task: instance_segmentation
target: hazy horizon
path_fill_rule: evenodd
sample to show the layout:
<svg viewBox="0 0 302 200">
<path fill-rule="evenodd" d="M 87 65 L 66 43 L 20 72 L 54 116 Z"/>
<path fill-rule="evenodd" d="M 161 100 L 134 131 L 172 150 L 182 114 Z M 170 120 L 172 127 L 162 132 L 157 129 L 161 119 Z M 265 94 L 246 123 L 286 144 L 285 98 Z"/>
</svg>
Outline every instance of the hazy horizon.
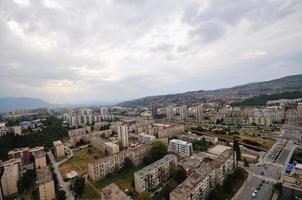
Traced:
<svg viewBox="0 0 302 200">
<path fill-rule="evenodd" d="M 214 1 L 181 1 L 169 0 L 165 1 L 125 0 L 87 1 L 81 0 L 68 2 L 59 0 L 20 0 L 0 1 L 0 71 L 0 85 L 1 97 L 13 96 L 38 98 L 56 104 L 78 104 L 94 102 L 118 102 L 150 96 L 200 90 L 210 90 L 231 87 L 248 83 L 265 81 L 302 73 L 301 61 L 302 45 L 302 2 L 297 0 L 251 1 L 247 0 L 239 1 L 218 0 Z"/>
</svg>

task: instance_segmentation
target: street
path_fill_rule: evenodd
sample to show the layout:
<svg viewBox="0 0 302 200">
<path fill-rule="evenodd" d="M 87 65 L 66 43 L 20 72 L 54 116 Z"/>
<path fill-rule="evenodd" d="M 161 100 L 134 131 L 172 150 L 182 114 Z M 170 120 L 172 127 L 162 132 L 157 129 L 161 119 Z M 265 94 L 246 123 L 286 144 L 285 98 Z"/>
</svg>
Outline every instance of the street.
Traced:
<svg viewBox="0 0 302 200">
<path fill-rule="evenodd" d="M 61 189 L 65 191 L 66 193 L 66 199 L 69 200 L 73 200 L 74 198 L 73 194 L 72 193 L 69 189 L 69 182 L 64 182 L 62 177 L 59 171 L 59 165 L 69 159 L 73 155 L 71 151 L 71 154 L 63 160 L 59 162 L 56 162 L 54 157 L 51 151 L 48 151 L 47 153 L 52 164 L 54 168 L 54 172 L 56 173 L 59 185 L 63 187 Z"/>
</svg>

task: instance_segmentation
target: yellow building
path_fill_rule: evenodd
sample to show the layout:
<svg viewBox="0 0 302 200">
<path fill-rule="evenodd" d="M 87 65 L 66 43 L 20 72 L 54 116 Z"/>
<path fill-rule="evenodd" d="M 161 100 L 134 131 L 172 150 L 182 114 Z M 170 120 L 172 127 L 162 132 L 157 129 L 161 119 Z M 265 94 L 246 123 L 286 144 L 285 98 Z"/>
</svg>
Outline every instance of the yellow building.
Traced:
<svg viewBox="0 0 302 200">
<path fill-rule="evenodd" d="M 47 165 L 46 161 L 46 157 L 45 154 L 40 152 L 41 153 L 36 153 L 34 157 L 35 157 L 35 167 L 36 169 L 46 167 Z"/>
<path fill-rule="evenodd" d="M 12 196 L 18 193 L 18 189 L 17 184 L 19 177 L 19 168 L 18 164 L 12 164 L 10 165 L 4 166 L 4 171 L 1 180 L 2 190 L 3 196 L 4 198 L 10 196 Z"/>
<path fill-rule="evenodd" d="M 53 145 L 55 149 L 55 156 L 58 157 L 63 157 L 65 156 L 64 145 L 60 140 L 56 140 L 58 141 L 54 141 L 53 144 Z"/>
<path fill-rule="evenodd" d="M 54 183 L 51 172 L 50 171 L 47 166 L 43 168 L 40 168 L 36 170 L 37 174 L 38 185 L 40 200 L 51 200 L 55 199 L 55 190 Z"/>
</svg>

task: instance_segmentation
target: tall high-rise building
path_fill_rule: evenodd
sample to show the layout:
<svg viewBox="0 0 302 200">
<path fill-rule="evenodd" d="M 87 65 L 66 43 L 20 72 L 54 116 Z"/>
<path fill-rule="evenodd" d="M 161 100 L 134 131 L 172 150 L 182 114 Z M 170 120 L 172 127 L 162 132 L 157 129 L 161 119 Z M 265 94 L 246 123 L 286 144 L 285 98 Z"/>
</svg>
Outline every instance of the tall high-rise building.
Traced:
<svg viewBox="0 0 302 200">
<path fill-rule="evenodd" d="M 199 104 L 196 108 L 196 120 L 197 122 L 201 122 L 203 118 L 204 108 L 202 104 L 200 106 Z"/>
<path fill-rule="evenodd" d="M 118 126 L 118 138 L 121 143 L 122 143 L 123 147 L 124 147 L 128 148 L 129 146 L 128 130 L 128 126 L 126 125 L 121 124 L 121 125 Z"/>
<path fill-rule="evenodd" d="M 166 116 L 168 120 L 169 120 L 173 119 L 174 115 L 173 111 L 173 107 L 172 106 L 168 106 L 166 109 Z"/>
<path fill-rule="evenodd" d="M 43 167 L 45 168 L 40 168 L 36 170 L 37 174 L 38 188 L 39 192 L 40 200 L 51 200 L 55 199 L 55 190 L 53 178 L 51 173 L 48 167 Z"/>
<path fill-rule="evenodd" d="M 157 112 L 157 107 L 158 106 L 154 105 L 152 107 L 152 113 L 153 119 L 156 119 L 158 115 Z"/>
<path fill-rule="evenodd" d="M 100 113 L 103 119 L 104 118 L 105 118 L 109 116 L 109 111 L 107 107 L 101 107 L 100 109 Z"/>
<path fill-rule="evenodd" d="M 186 105 L 184 105 L 180 107 L 180 119 L 184 121 L 187 120 L 188 116 L 188 110 Z"/>
</svg>

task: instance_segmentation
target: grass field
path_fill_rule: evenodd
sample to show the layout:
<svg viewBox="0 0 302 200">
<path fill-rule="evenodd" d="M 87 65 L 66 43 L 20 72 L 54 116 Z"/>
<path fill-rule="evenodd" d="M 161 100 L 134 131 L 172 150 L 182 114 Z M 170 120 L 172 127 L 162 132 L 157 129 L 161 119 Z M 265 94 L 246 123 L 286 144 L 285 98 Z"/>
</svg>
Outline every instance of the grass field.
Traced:
<svg viewBox="0 0 302 200">
<path fill-rule="evenodd" d="M 254 136 L 256 137 L 245 135 L 241 135 L 237 137 L 240 137 L 240 142 L 243 142 L 243 140 L 250 140 L 258 143 L 261 145 L 258 147 L 261 147 L 265 149 L 269 149 L 273 146 L 276 141 L 273 139 L 266 138 L 266 139 L 263 138 L 259 136 Z"/>
<path fill-rule="evenodd" d="M 81 196 L 81 200 L 89 200 L 87 199 L 91 200 L 96 199 L 100 199 L 100 195 L 98 194 L 97 193 L 90 185 L 86 185 L 84 193 L 82 197 Z"/>
<path fill-rule="evenodd" d="M 80 175 L 82 175 L 88 173 L 88 162 L 92 161 L 93 160 L 95 156 L 101 157 L 105 156 L 104 155 L 93 147 L 89 147 L 87 148 L 81 149 L 78 151 L 74 151 L 74 156 L 70 159 L 64 163 L 59 166 L 59 169 L 62 176 L 65 177 L 67 173 L 73 170 L 74 170 Z"/>
<path fill-rule="evenodd" d="M 297 161 L 298 163 L 302 163 L 302 148 L 297 147 L 294 151 L 294 152 L 291 159 L 291 164 L 293 161 Z"/>
<path fill-rule="evenodd" d="M 125 170 L 124 170 L 113 175 L 108 176 L 101 180 L 95 183 L 95 186 L 99 189 L 100 189 L 114 182 L 116 184 L 122 189 L 125 191 L 127 191 L 126 190 L 130 192 L 126 192 L 133 197 L 136 197 L 137 195 L 137 194 L 134 189 L 134 172 L 146 166 L 143 164 L 142 164 L 135 167 Z"/>
</svg>

